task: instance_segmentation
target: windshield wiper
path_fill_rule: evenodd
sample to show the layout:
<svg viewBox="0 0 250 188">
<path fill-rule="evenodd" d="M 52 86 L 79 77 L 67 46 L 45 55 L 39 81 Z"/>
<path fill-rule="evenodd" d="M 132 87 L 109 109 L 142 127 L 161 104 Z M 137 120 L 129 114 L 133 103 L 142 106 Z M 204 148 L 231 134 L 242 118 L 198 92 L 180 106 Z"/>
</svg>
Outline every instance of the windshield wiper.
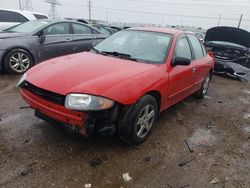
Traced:
<svg viewBox="0 0 250 188">
<path fill-rule="evenodd" d="M 139 60 L 136 59 L 131 57 L 131 55 L 129 54 L 122 53 L 114 51 L 113 52 L 107 51 L 101 51 L 100 53 L 104 55 L 110 55 L 124 59 L 128 60 L 137 61 Z"/>
</svg>

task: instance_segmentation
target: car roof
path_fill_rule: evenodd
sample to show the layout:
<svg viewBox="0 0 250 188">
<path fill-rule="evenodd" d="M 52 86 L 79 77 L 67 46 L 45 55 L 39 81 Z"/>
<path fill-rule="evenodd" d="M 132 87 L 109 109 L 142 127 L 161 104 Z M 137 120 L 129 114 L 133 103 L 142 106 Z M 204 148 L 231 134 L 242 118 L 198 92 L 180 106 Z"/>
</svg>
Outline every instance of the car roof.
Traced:
<svg viewBox="0 0 250 188">
<path fill-rule="evenodd" d="M 167 28 L 153 27 L 134 27 L 132 28 L 128 28 L 128 30 L 137 30 L 144 31 L 157 32 L 171 34 L 176 35 L 184 33 L 187 33 L 184 31 L 171 28 Z"/>
</svg>

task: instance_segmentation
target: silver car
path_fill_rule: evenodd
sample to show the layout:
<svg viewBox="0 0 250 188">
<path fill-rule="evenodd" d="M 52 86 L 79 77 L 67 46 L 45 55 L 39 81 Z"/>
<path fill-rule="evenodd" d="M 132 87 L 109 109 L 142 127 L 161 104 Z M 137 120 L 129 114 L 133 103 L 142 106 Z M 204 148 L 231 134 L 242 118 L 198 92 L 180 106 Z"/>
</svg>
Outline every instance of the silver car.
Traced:
<svg viewBox="0 0 250 188">
<path fill-rule="evenodd" d="M 32 21 L 26 22 L 8 29 L 0 33 L 0 70 L 6 71 L 10 73 L 23 73 L 29 69 L 29 68 L 38 63 L 48 59 L 68 54 L 76 53 L 88 50 L 95 44 L 107 37 L 107 36 L 102 34 L 97 30 L 89 25 L 77 22 L 65 20 L 58 21 L 50 20 L 36 20 Z"/>
</svg>

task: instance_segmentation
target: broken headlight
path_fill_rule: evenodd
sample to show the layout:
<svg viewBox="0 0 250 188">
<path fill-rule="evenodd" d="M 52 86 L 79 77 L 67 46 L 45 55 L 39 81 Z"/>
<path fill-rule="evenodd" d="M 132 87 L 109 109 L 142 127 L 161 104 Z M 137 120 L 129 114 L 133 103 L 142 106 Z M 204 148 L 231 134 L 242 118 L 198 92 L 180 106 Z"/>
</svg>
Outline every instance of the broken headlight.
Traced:
<svg viewBox="0 0 250 188">
<path fill-rule="evenodd" d="M 65 103 L 65 107 L 69 109 L 78 110 L 89 111 L 104 110 L 113 107 L 114 103 L 115 102 L 111 100 L 103 97 L 96 96 L 85 94 L 68 94 L 66 97 Z"/>
</svg>

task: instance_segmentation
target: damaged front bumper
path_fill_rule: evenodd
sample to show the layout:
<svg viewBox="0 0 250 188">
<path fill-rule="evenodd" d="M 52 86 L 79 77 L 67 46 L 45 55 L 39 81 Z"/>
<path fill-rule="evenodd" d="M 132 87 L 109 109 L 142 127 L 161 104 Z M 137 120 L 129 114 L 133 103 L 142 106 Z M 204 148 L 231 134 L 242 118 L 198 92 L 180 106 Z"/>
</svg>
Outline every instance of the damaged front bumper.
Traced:
<svg viewBox="0 0 250 188">
<path fill-rule="evenodd" d="M 249 77 L 250 75 L 250 61 L 249 63 L 246 61 L 244 65 L 244 66 L 238 62 L 236 61 L 225 60 L 217 59 L 215 57 L 215 66 L 214 73 L 217 74 L 227 75 L 231 77 L 239 80 L 242 81 L 250 80 Z M 249 64 L 249 65 L 245 65 L 248 64 Z"/>
<path fill-rule="evenodd" d="M 102 111 L 86 112 L 76 111 L 67 109 L 63 106 L 47 100 L 41 97 L 26 89 L 22 88 L 21 90 L 21 94 L 23 98 L 35 111 L 35 116 L 51 124 L 59 125 L 69 127 L 74 131 L 80 133 L 81 135 L 88 136 L 92 134 L 99 134 L 103 136 L 106 136 L 114 134 L 116 130 L 116 125 L 118 117 L 119 106 L 115 105 L 112 109 Z"/>
</svg>

